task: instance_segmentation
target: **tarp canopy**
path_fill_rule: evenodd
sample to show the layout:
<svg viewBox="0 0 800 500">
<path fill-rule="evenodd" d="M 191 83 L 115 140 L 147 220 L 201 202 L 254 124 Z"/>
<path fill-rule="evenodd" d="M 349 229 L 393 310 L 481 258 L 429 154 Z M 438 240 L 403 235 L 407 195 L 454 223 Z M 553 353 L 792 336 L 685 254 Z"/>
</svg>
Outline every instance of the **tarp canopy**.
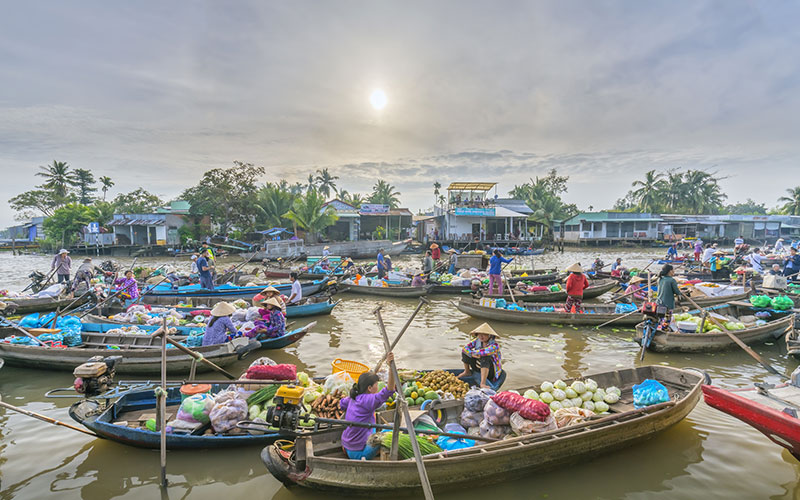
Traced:
<svg viewBox="0 0 800 500">
<path fill-rule="evenodd" d="M 481 182 L 453 182 L 448 186 L 448 191 L 481 191 L 483 192 L 488 191 L 495 187 L 497 183 Z"/>
</svg>

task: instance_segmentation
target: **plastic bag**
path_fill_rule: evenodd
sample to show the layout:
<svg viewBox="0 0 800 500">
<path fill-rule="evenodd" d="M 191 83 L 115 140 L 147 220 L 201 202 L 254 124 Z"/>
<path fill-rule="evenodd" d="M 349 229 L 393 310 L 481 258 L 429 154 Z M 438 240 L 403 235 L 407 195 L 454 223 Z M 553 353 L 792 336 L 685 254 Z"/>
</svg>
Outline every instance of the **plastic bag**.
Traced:
<svg viewBox="0 0 800 500">
<path fill-rule="evenodd" d="M 351 376 L 346 372 L 342 371 L 340 372 L 334 373 L 326 377 L 323 387 L 323 394 L 331 394 L 338 390 L 345 394 L 349 394 L 350 390 L 355 382 Z"/>
<path fill-rule="evenodd" d="M 462 412 L 460 418 L 460 422 L 462 426 L 468 429 L 472 427 L 477 427 L 484 418 L 483 412 L 474 412 L 470 410 L 465 408 Z"/>
<path fill-rule="evenodd" d="M 247 314 L 247 310 L 245 309 L 237 309 L 232 313 L 231 317 L 231 321 L 234 322 L 241 322 L 239 323 L 246 321 Z"/>
<path fill-rule="evenodd" d="M 259 308 L 257 307 L 251 307 L 246 310 L 245 320 L 248 322 L 251 322 L 262 319 L 261 314 L 259 314 Z"/>
<path fill-rule="evenodd" d="M 620 314 L 629 313 L 637 310 L 637 309 L 636 305 L 632 304 L 618 303 L 615 307 L 615 314 Z"/>
<path fill-rule="evenodd" d="M 543 421 L 549 417 L 550 413 L 550 409 L 548 405 L 540 401 L 526 398 L 518 394 L 508 391 L 503 391 L 491 398 L 491 400 L 503 408 L 510 412 L 519 412 L 523 418 L 530 420 Z"/>
<path fill-rule="evenodd" d="M 582 422 L 588 418 L 595 415 L 595 413 L 591 411 L 582 408 L 572 407 L 570 408 L 563 408 L 556 410 L 553 414 L 557 427 L 560 428 Z"/>
<path fill-rule="evenodd" d="M 209 415 L 215 404 L 214 399 L 210 394 L 195 394 L 184 399 L 181 404 L 177 415 L 177 419 L 192 423 L 209 423 Z"/>
<path fill-rule="evenodd" d="M 257 359 L 250 364 L 250 367 L 262 365 L 270 366 L 274 366 L 278 364 L 275 361 L 270 358 L 263 356 Z"/>
<path fill-rule="evenodd" d="M 215 432 L 220 433 L 233 429 L 239 422 L 248 418 L 248 407 L 245 400 L 237 398 L 234 393 L 233 397 L 221 402 L 216 403 L 209 416 L 211 424 Z"/>
<path fill-rule="evenodd" d="M 466 394 L 464 400 L 464 408 L 474 412 L 482 412 L 485 405 L 491 396 L 496 395 L 495 391 L 488 389 L 484 389 L 472 388 Z"/>
<path fill-rule="evenodd" d="M 489 399 L 484 408 L 484 420 L 490 424 L 496 426 L 508 426 L 511 412 L 510 412 L 497 404 L 491 399 Z"/>
<path fill-rule="evenodd" d="M 517 435 L 531 434 L 533 433 L 554 430 L 558 428 L 556 421 L 553 415 L 549 414 L 544 420 L 540 421 L 525 419 L 519 412 L 515 412 L 510 415 L 509 421 L 512 432 Z"/>
<path fill-rule="evenodd" d="M 485 418 L 480 424 L 479 428 L 479 432 L 480 436 L 485 437 L 497 439 L 501 439 L 510 434 L 511 433 L 511 429 L 509 425 L 493 425 L 489 423 Z"/>
<path fill-rule="evenodd" d="M 633 386 L 634 407 L 638 409 L 644 407 L 668 401 L 670 400 L 668 390 L 660 383 L 652 379 L 646 379 L 640 384 Z"/>
<path fill-rule="evenodd" d="M 445 436 L 439 436 L 436 443 L 442 450 L 454 450 L 468 448 L 475 445 L 475 441 L 470 439 L 449 437 Z M 466 436 L 467 431 L 461 426 L 457 424 L 452 423 L 445 426 L 445 432 L 456 434 L 462 434 Z"/>
<path fill-rule="evenodd" d="M 756 307 L 763 308 L 767 308 L 772 307 L 772 299 L 767 295 L 754 295 L 749 298 L 752 305 Z"/>
</svg>

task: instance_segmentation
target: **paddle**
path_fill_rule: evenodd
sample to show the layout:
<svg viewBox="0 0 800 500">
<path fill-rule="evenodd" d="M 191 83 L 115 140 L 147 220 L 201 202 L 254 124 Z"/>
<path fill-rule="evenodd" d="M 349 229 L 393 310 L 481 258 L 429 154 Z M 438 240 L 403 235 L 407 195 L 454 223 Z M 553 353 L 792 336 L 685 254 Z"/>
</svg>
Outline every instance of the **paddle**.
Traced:
<svg viewBox="0 0 800 500">
<path fill-rule="evenodd" d="M 418 472 L 426 500 L 433 500 L 434 498 L 430 483 L 417 440 L 415 431 L 406 400 L 402 397 L 397 397 L 397 405 L 401 408 L 408 427 L 408 432 L 414 454 Z M 380 332 L 383 340 L 387 357 L 390 352 L 390 344 L 382 318 L 380 311 L 382 306 L 379 306 L 373 311 L 376 316 Z M 395 390 L 398 394 L 402 394 L 401 389 L 401 384 L 395 361 L 393 359 L 389 364 L 392 375 L 395 382 Z M 399 436 L 399 419 L 395 417 L 393 430 L 392 451 L 395 453 L 393 459 L 397 459 L 395 441 Z"/>
<path fill-rule="evenodd" d="M 6 403 L 2 401 L 2 396 L 0 396 L 0 407 L 2 407 L 22 414 L 54 425 L 61 426 L 95 437 L 99 437 L 94 433 L 77 427 L 41 414 L 29 411 Z"/>
<path fill-rule="evenodd" d="M 51 348 L 48 345 L 29 332 L 18 325 L 3 317 L 0 317 L 0 325 L 10 327 L 22 333 L 26 336 L 34 340 L 41 346 L 47 348 Z"/>
<path fill-rule="evenodd" d="M 712 322 L 716 323 L 729 338 L 746 352 L 750 355 L 766 369 L 774 374 L 788 380 L 788 377 L 780 372 L 765 361 L 754 351 L 742 341 L 728 330 L 725 325 L 712 315 L 711 318 Z M 685 296 L 693 306 L 699 310 L 705 311 L 705 309 L 697 305 L 697 304 L 691 297 Z"/>
<path fill-rule="evenodd" d="M 160 336 L 164 336 L 168 342 L 182 352 L 191 356 L 196 360 L 204 363 L 210 367 L 224 375 L 231 380 L 235 380 L 237 377 L 217 365 L 200 354 L 186 347 L 169 337 L 168 332 L 162 327 L 153 334 L 154 337 Z M 164 321 L 166 321 L 166 317 L 164 317 Z"/>
<path fill-rule="evenodd" d="M 627 317 L 638 312 L 640 312 L 638 308 L 634 310 L 621 316 L 619 316 L 601 324 L 594 327 L 594 329 L 598 329 L 602 327 L 612 323 L 616 321 Z"/>
<path fill-rule="evenodd" d="M 389 351 L 391 352 L 397 344 L 410 325 L 413 320 L 422 307 L 423 305 L 430 304 L 428 300 L 423 297 L 420 297 L 420 301 L 414 311 L 405 324 L 392 343 L 391 343 Z M 384 354 L 374 368 L 373 372 L 377 373 L 380 369 L 386 358 L 386 354 Z"/>
<path fill-rule="evenodd" d="M 167 370 L 166 351 L 168 337 L 165 333 L 161 338 L 161 384 L 158 391 L 156 391 L 158 406 L 158 425 L 160 433 L 160 483 L 162 488 L 167 488 L 166 467 L 166 374 Z M 167 329 L 167 323 L 166 316 L 164 316 L 161 331 L 166 333 Z"/>
<path fill-rule="evenodd" d="M 232 269 L 224 274 L 220 277 L 216 279 L 217 284 L 221 283 L 225 281 L 229 275 L 235 275 L 235 273 L 245 265 L 246 265 L 255 257 L 256 253 L 254 252 L 247 260 L 240 264 L 236 266 Z"/>
</svg>

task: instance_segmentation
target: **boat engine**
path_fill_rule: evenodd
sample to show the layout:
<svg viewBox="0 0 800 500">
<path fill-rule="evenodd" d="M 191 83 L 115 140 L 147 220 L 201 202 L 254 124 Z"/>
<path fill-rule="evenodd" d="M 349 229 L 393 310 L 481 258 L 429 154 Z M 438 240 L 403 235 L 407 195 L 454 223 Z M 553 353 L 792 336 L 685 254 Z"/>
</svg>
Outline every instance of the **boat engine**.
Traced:
<svg viewBox="0 0 800 500">
<path fill-rule="evenodd" d="M 40 291 L 44 288 L 44 283 L 48 277 L 46 275 L 38 271 L 34 271 L 28 276 L 31 281 L 30 287 L 33 293 L 36 293 Z"/>
<path fill-rule="evenodd" d="M 73 374 L 76 378 L 74 382 L 74 387 L 77 392 L 87 397 L 91 397 L 106 392 L 112 385 L 116 367 L 122 360 L 122 356 L 111 356 L 107 357 L 99 356 L 94 356 L 84 363 L 74 369 Z"/>
<path fill-rule="evenodd" d="M 299 424 L 303 398 L 304 388 L 292 385 L 282 385 L 278 389 L 273 400 L 275 406 L 268 407 L 266 422 L 273 427 L 280 429 L 296 429 Z"/>
</svg>

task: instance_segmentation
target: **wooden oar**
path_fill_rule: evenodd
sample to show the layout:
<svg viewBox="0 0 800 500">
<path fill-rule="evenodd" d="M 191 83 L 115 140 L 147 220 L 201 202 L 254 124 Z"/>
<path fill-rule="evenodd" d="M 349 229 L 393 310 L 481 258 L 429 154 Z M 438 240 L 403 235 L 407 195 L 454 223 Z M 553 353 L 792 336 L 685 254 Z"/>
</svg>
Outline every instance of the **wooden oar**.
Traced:
<svg viewBox="0 0 800 500">
<path fill-rule="evenodd" d="M 426 500 L 433 500 L 434 498 L 430 483 L 416 436 L 416 434 L 406 400 L 402 397 L 398 397 L 398 406 L 401 408 L 407 424 L 410 439 L 421 483 Z M 379 328 L 387 355 L 391 352 L 389 339 L 380 312 L 381 306 L 378 306 L 373 313 L 376 314 Z M 398 394 L 402 394 L 401 389 L 401 384 L 395 361 L 391 360 L 389 364 L 391 372 L 395 382 L 395 389 Z M 393 446 L 395 438 L 399 435 L 398 431 L 400 427 L 398 419 L 395 418 L 393 432 Z"/>
<path fill-rule="evenodd" d="M 80 428 L 38 413 L 32 412 L 6 403 L 2 401 L 2 397 L 0 395 L 0 407 L 17 412 L 22 414 L 54 425 L 61 426 L 95 437 L 98 436 L 94 433 Z"/>
<path fill-rule="evenodd" d="M 785 379 L 789 378 L 780 372 L 769 364 L 747 345 L 741 340 L 727 329 L 724 324 L 712 315 L 710 315 L 712 322 L 716 323 L 727 336 L 735 343 L 762 365 L 767 370 Z M 694 307 L 705 312 L 705 309 L 699 306 L 694 300 L 687 296 L 685 296 Z"/>
<path fill-rule="evenodd" d="M 389 352 L 391 352 L 397 344 L 417 314 L 424 305 L 429 304 L 429 301 L 423 297 L 420 297 L 420 300 L 416 308 L 394 340 L 390 345 Z M 373 372 L 377 373 L 380 369 L 386 358 L 386 352 L 381 358 L 374 368 Z"/>
<path fill-rule="evenodd" d="M 231 380 L 235 380 L 237 377 L 217 365 L 200 354 L 186 347 L 169 337 L 169 335 L 163 327 L 153 333 L 154 338 L 160 335 L 165 336 L 167 341 L 179 350 L 186 354 L 188 354 L 196 360 L 204 363 L 210 367 L 224 375 Z"/>
<path fill-rule="evenodd" d="M 34 340 L 41 346 L 47 348 L 51 348 L 48 345 L 29 332 L 18 325 L 9 320 L 5 318 L 0 318 L 0 325 L 10 327 L 22 333 L 26 336 Z"/>
<path fill-rule="evenodd" d="M 166 371 L 167 373 L 166 348 L 168 335 L 164 334 L 161 339 L 161 380 L 160 391 L 157 391 L 158 415 L 158 423 L 160 434 L 160 483 L 162 488 L 167 488 L 166 467 L 166 444 L 167 440 L 166 435 Z M 167 323 L 166 316 L 164 316 L 161 331 L 167 332 Z"/>
<path fill-rule="evenodd" d="M 594 329 L 598 329 L 602 327 L 612 323 L 620 319 L 622 319 L 638 312 L 640 312 L 638 308 L 625 314 L 612 319 L 608 321 L 594 327 Z"/>
</svg>

